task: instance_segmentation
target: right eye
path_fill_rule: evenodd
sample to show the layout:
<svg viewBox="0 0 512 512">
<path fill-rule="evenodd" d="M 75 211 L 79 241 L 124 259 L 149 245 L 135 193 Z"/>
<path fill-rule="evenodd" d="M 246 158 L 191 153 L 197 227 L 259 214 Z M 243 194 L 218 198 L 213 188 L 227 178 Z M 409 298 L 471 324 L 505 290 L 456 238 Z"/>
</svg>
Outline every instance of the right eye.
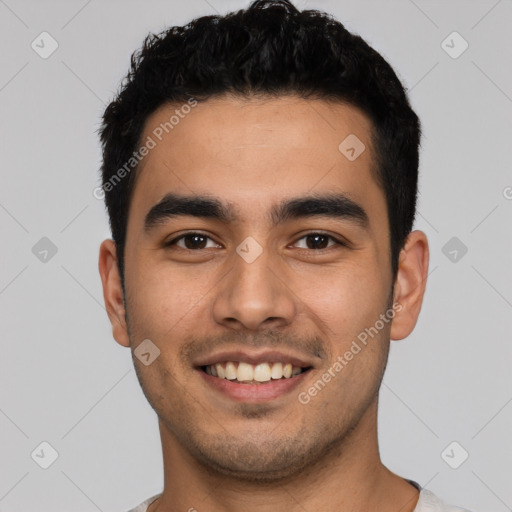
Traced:
<svg viewBox="0 0 512 512">
<path fill-rule="evenodd" d="M 188 250 L 192 250 L 194 251 L 214 247 L 218 247 L 218 244 L 215 242 L 208 236 L 202 233 L 196 232 L 190 232 L 181 235 L 173 239 L 164 245 L 168 247 L 175 245 L 183 249 Z M 208 244 L 207 240 L 209 240 L 214 244 L 208 247 L 204 244 Z"/>
</svg>

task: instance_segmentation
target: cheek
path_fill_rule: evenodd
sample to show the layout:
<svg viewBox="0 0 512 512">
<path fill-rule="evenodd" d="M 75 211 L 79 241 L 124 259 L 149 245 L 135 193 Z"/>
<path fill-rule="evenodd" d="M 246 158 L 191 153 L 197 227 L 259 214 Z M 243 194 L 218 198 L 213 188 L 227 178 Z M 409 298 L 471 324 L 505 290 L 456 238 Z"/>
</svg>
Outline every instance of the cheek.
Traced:
<svg viewBox="0 0 512 512">
<path fill-rule="evenodd" d="M 202 292 L 204 284 L 200 279 L 187 275 L 175 269 L 171 272 L 169 266 L 152 264 L 148 261 L 141 261 L 140 265 L 133 265 L 129 272 L 130 280 L 126 280 L 127 293 L 129 300 L 130 315 L 139 329 L 148 329 L 154 336 L 166 334 L 181 319 L 186 321 L 186 316 L 200 301 L 205 292 Z"/>
<path fill-rule="evenodd" d="M 387 284 L 382 281 L 374 263 L 363 263 L 362 258 L 358 263 L 351 262 L 342 267 L 321 270 L 312 268 L 309 278 L 307 272 L 303 272 L 298 276 L 293 277 L 294 282 L 291 286 L 302 304 L 324 324 L 328 326 L 327 335 L 340 336 L 344 339 L 348 336 L 355 336 L 366 327 L 373 324 L 385 310 L 388 292 Z"/>
</svg>

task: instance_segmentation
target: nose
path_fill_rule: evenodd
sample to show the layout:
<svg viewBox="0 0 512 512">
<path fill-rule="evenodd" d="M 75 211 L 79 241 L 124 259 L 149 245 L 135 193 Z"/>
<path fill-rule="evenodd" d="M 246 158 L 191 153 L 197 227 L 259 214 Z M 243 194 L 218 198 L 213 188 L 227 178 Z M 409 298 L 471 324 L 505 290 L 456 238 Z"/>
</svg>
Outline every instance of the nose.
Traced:
<svg viewBox="0 0 512 512">
<path fill-rule="evenodd" d="M 231 269 L 219 283 L 219 289 L 214 301 L 213 310 L 213 315 L 216 322 L 232 329 L 257 331 L 266 329 L 283 327 L 290 325 L 297 311 L 296 299 L 293 292 L 284 281 L 284 271 L 280 271 L 279 262 L 265 249 L 254 261 L 250 262 L 237 254 L 233 254 L 233 265 Z"/>
</svg>

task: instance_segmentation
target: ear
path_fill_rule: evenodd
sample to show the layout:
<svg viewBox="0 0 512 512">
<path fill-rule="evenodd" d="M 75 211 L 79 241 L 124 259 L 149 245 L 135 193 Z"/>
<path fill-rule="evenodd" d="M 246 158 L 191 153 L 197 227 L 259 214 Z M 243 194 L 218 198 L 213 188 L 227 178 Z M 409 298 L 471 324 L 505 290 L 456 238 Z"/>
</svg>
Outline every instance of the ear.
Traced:
<svg viewBox="0 0 512 512">
<path fill-rule="evenodd" d="M 399 257 L 399 265 L 394 290 L 394 301 L 396 313 L 392 321 L 390 337 L 394 340 L 399 340 L 408 336 L 414 329 L 420 312 L 426 287 L 426 282 L 428 273 L 429 253 L 428 241 L 426 235 L 421 231 L 416 230 L 410 233 L 402 250 Z"/>
<path fill-rule="evenodd" d="M 129 347 L 130 344 L 126 322 L 126 315 L 123 298 L 123 291 L 117 263 L 117 252 L 114 240 L 108 239 L 102 242 L 99 253 L 99 271 L 102 282 L 104 300 L 108 316 L 112 325 L 113 335 L 114 339 L 122 346 Z"/>
</svg>

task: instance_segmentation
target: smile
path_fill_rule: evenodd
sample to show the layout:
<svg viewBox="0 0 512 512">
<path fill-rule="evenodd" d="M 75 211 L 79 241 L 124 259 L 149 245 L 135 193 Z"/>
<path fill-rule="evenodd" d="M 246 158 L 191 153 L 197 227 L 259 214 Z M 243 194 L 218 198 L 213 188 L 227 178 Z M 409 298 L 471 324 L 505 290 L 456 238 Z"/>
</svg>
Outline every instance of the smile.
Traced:
<svg viewBox="0 0 512 512">
<path fill-rule="evenodd" d="M 317 358 L 298 351 L 272 350 L 265 348 L 258 348 L 244 347 L 242 348 L 226 349 L 214 353 L 203 355 L 192 361 L 192 365 L 209 389 L 213 391 L 216 396 L 223 396 L 231 400 L 246 403 L 262 403 L 284 398 L 301 384 L 320 363 Z"/>
<path fill-rule="evenodd" d="M 292 363 L 272 362 L 264 362 L 257 364 L 235 361 L 227 361 L 225 362 L 213 364 L 202 367 L 202 370 L 209 375 L 215 377 L 244 384 L 262 384 L 270 382 L 273 380 L 288 379 L 295 377 L 310 369 L 298 366 L 294 366 Z"/>
</svg>

